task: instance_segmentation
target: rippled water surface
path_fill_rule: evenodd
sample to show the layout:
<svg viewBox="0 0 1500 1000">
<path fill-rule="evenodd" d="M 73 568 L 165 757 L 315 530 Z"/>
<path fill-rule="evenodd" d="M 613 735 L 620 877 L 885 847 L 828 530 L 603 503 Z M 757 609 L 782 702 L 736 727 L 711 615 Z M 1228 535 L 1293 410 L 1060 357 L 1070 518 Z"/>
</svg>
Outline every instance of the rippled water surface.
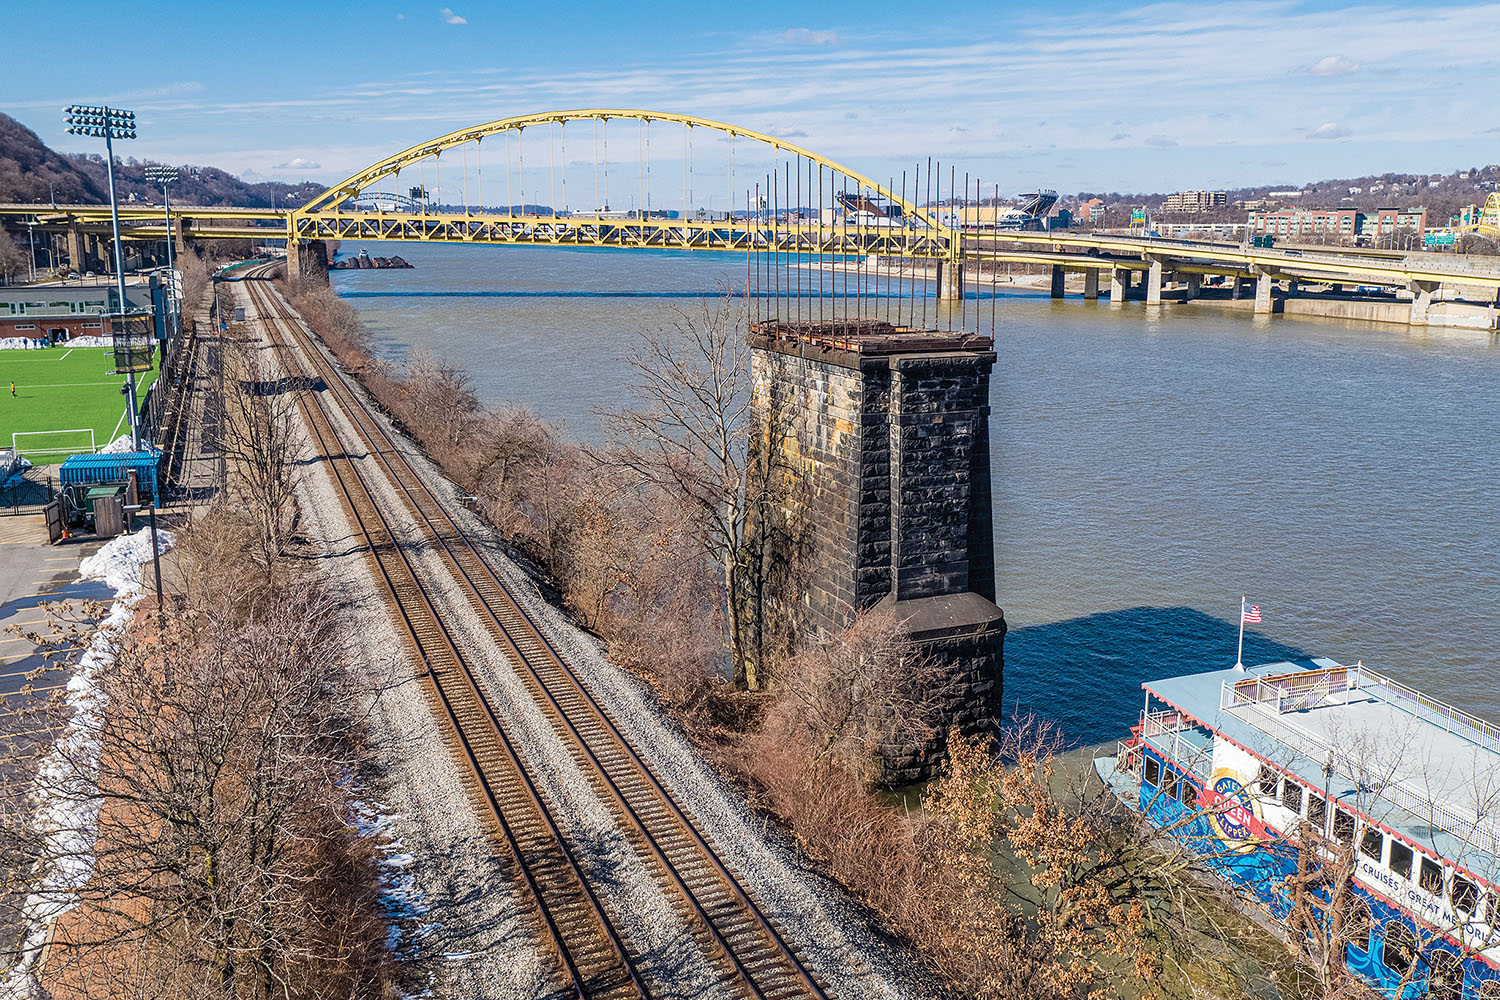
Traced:
<svg viewBox="0 0 1500 1000">
<path fill-rule="evenodd" d="M 1495 651 L 1500 645 L 1500 391 L 1500 347 L 1486 334 L 1357 327 L 1277 317 L 1269 321 L 1203 307 L 1055 303 L 1043 295 L 1011 294 L 997 300 L 992 442 L 999 600 L 1008 618 L 1006 700 L 1059 718 L 1076 741 L 1093 742 L 1121 736 L 1138 712 L 1142 679 L 1233 665 L 1239 594 L 1247 591 L 1263 608 L 1264 624 L 1246 638 L 1246 663 L 1313 654 L 1364 662 L 1493 719 L 1500 717 Z M 590 407 L 621 402 L 624 354 L 637 330 L 660 326 L 719 287 L 743 286 L 743 256 L 371 244 L 371 253 L 401 253 L 416 269 L 335 273 L 333 286 L 359 309 L 387 357 L 421 347 L 466 366 L 487 402 L 522 401 L 586 437 L 598 433 Z"/>
</svg>

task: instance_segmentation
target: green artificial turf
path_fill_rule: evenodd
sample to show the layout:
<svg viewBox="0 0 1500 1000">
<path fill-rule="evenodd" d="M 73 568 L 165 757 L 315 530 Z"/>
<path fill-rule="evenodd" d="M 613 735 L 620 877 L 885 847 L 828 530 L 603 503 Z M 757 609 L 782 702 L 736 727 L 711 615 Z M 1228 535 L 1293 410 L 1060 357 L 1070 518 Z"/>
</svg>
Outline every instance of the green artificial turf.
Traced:
<svg viewBox="0 0 1500 1000">
<path fill-rule="evenodd" d="M 114 364 L 111 348 L 71 348 L 60 346 L 36 350 L 0 350 L 0 448 L 11 447 L 13 432 L 56 431 L 93 428 L 96 447 L 102 448 L 129 428 L 125 416 L 126 398 L 121 392 L 124 376 L 107 374 Z M 61 463 L 66 453 L 41 454 L 42 449 L 65 448 L 85 452 L 89 446 L 87 434 L 20 438 L 21 453 L 38 465 Z M 155 370 L 137 374 L 137 401 L 144 401 L 146 391 L 158 375 Z M 16 385 L 16 397 L 10 395 L 10 382 Z"/>
</svg>

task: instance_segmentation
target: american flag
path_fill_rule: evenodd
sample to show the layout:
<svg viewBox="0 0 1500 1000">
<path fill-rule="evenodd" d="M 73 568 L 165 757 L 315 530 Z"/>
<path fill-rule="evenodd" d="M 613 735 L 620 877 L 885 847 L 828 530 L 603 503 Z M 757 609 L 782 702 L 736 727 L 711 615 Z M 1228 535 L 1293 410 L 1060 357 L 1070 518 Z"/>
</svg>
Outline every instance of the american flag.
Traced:
<svg viewBox="0 0 1500 1000">
<path fill-rule="evenodd" d="M 1242 622 L 1248 624 L 1258 624 L 1262 621 L 1260 609 L 1258 605 L 1250 605 L 1247 607 L 1242 605 Z"/>
</svg>

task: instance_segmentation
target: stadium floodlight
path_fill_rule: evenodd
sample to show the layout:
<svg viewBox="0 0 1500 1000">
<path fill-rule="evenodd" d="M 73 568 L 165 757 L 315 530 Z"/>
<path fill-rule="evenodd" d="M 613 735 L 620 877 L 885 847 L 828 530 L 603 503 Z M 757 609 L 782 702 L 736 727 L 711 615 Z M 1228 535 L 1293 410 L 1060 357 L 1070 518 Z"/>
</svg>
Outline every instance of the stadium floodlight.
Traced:
<svg viewBox="0 0 1500 1000">
<path fill-rule="evenodd" d="M 162 189 L 166 227 L 166 241 L 168 270 L 166 290 L 170 328 L 169 333 L 174 339 L 179 323 L 177 304 L 173 291 L 175 283 L 175 268 L 173 257 L 174 234 L 171 226 L 168 187 L 179 179 L 178 167 L 173 166 L 153 164 L 146 167 L 145 171 L 148 181 Z"/>
<path fill-rule="evenodd" d="M 114 139 L 135 139 L 137 134 L 134 112 L 101 105 L 69 105 L 63 109 L 68 133 L 105 138 L 107 151 L 106 159 L 111 205 L 113 245 L 119 302 L 118 329 L 114 332 L 116 337 L 126 335 L 126 318 L 127 306 L 123 268 L 123 257 L 113 165 L 112 143 Z M 134 371 L 126 373 L 125 384 L 131 428 L 132 451 L 140 452 L 140 433 L 136 394 L 135 375 Z"/>
</svg>

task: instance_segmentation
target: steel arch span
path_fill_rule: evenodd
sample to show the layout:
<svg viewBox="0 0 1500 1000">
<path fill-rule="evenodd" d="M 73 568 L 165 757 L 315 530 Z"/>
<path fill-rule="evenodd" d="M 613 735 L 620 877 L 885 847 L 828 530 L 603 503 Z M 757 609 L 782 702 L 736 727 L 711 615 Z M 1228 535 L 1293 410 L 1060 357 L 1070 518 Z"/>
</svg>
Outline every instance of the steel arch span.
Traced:
<svg viewBox="0 0 1500 1000">
<path fill-rule="evenodd" d="M 823 254 L 879 253 L 928 258 L 951 258 L 958 251 L 958 234 L 934 215 L 921 197 L 912 197 L 803 146 L 757 130 L 697 116 L 636 109 L 591 108 L 548 112 L 500 119 L 450 133 L 416 145 L 377 162 L 335 184 L 288 215 L 288 236 L 295 239 L 378 240 L 667 249 L 729 250 Z M 481 200 L 483 179 L 482 141 L 496 136 L 522 136 L 525 130 L 581 123 L 605 123 L 605 175 L 608 179 L 607 122 L 669 123 L 686 129 L 685 146 L 696 128 L 729 138 L 732 188 L 733 141 L 740 138 L 770 148 L 774 157 L 788 158 L 784 188 L 792 188 L 790 161 L 797 162 L 796 190 L 812 204 L 814 180 L 824 208 L 835 209 L 834 218 L 768 214 L 762 206 L 748 205 L 739 218 L 690 218 L 637 210 L 626 213 L 601 210 L 559 213 L 555 203 L 548 214 L 526 214 L 524 147 L 521 167 L 523 204 L 511 202 L 500 212 L 468 204 L 468 165 L 465 159 L 463 210 L 427 204 L 425 180 L 419 205 L 388 211 L 393 195 L 371 198 L 367 192 L 429 162 L 439 177 L 443 153 L 474 146 L 480 158 Z M 788 189 L 775 198 L 782 207 L 794 207 Z M 507 146 L 506 185 L 513 175 Z M 649 161 L 642 157 L 640 170 L 649 178 Z M 564 189 L 566 193 L 566 136 L 564 132 Z"/>
</svg>

